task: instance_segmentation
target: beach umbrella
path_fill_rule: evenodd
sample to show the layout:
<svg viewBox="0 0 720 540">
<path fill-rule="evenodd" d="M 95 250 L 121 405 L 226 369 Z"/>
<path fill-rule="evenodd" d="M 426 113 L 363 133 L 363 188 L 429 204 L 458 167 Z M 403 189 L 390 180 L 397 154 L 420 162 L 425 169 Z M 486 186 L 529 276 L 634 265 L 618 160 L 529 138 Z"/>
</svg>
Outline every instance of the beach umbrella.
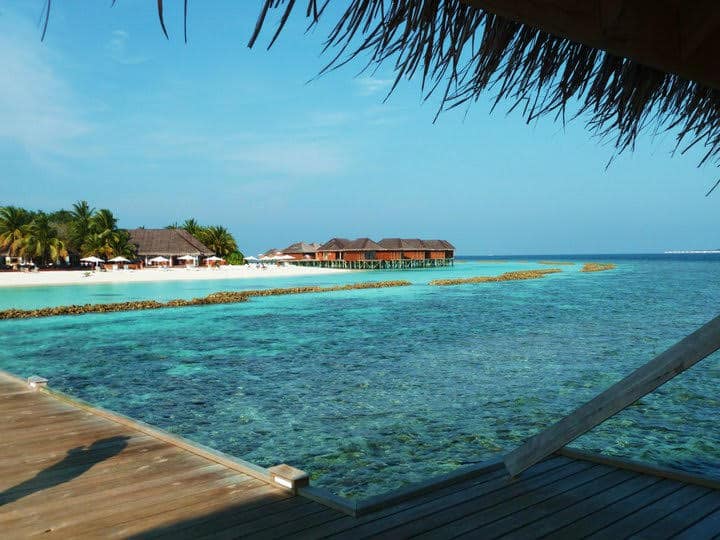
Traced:
<svg viewBox="0 0 720 540">
<path fill-rule="evenodd" d="M 245 257 L 245 261 L 255 262 L 261 260 L 253 256 L 247 256 L 249 257 Z"/>
<path fill-rule="evenodd" d="M 180 260 L 193 261 L 195 260 L 195 257 L 191 255 L 185 255 L 177 258 Z"/>
<path fill-rule="evenodd" d="M 116 257 L 109 259 L 108 262 L 120 262 L 127 263 L 131 262 L 130 260 L 124 257 L 120 256 L 116 256 Z"/>
<path fill-rule="evenodd" d="M 283 254 L 277 257 L 278 260 L 294 260 L 294 257 L 290 256 L 292 255 Z"/>
<path fill-rule="evenodd" d="M 168 263 L 169 261 L 170 260 L 166 258 L 161 256 L 157 256 L 157 257 L 152 258 L 148 261 L 151 263 Z"/>
<path fill-rule="evenodd" d="M 95 256 L 88 256 L 90 257 L 85 257 L 80 259 L 80 261 L 85 262 L 99 263 L 104 262 L 104 260 Z"/>
<path fill-rule="evenodd" d="M 224 261 L 224 259 L 216 256 L 210 256 L 212 257 L 208 257 L 204 260 L 209 261 Z"/>
</svg>

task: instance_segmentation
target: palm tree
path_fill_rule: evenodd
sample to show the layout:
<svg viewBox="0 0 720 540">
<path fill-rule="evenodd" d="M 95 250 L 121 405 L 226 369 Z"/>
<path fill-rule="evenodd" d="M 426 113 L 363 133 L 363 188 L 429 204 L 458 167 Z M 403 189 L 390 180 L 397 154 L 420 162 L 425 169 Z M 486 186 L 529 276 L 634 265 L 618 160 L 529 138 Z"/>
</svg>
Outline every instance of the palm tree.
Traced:
<svg viewBox="0 0 720 540">
<path fill-rule="evenodd" d="M 198 237 L 202 233 L 203 227 L 199 225 L 199 224 L 195 218 L 189 218 L 184 221 L 181 227 L 183 229 L 193 236 Z"/>
<path fill-rule="evenodd" d="M 180 227 L 177 222 L 173 222 L 165 227 L 165 229 L 171 230 L 175 230 L 180 228 Z"/>
<path fill-rule="evenodd" d="M 24 228 L 30 223 L 32 216 L 27 210 L 12 206 L 0 207 L 0 249 L 7 250 L 12 257 L 19 252 L 25 233 Z"/>
<path fill-rule="evenodd" d="M 90 232 L 90 225 L 95 213 L 95 209 L 90 207 L 86 201 L 79 201 L 73 205 L 71 226 L 70 227 L 70 241 L 73 248 L 80 250 Z"/>
<path fill-rule="evenodd" d="M 121 256 L 130 259 L 134 259 L 136 255 L 136 246 L 130 242 L 130 235 L 127 230 L 119 229 L 113 234 L 108 243 L 112 250 L 112 256 Z"/>
<path fill-rule="evenodd" d="M 225 257 L 231 253 L 237 251 L 237 245 L 235 240 L 229 231 L 225 227 L 219 226 L 210 226 L 203 229 L 198 238 L 203 244 L 209 248 L 219 256 Z"/>
<path fill-rule="evenodd" d="M 89 229 L 91 233 L 100 234 L 107 234 L 108 230 L 111 232 L 117 230 L 117 220 L 109 209 L 100 209 L 92 217 L 90 221 L 90 225 Z"/>
<path fill-rule="evenodd" d="M 64 242 L 58 238 L 57 231 L 52 225 L 49 218 L 46 214 L 41 212 L 37 214 L 31 222 L 24 227 L 24 237 L 21 243 L 20 253 L 23 257 L 31 259 L 40 259 L 41 264 L 45 265 L 49 262 L 53 262 L 68 255 Z"/>
</svg>

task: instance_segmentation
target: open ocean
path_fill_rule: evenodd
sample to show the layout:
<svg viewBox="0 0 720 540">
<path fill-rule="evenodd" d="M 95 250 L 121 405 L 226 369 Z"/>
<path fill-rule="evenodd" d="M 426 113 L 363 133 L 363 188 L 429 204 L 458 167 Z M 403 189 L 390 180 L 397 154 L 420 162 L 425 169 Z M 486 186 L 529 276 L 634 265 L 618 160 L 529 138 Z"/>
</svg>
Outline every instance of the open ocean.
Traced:
<svg viewBox="0 0 720 540">
<path fill-rule="evenodd" d="M 20 288 L 0 288 L 0 309 L 150 299 L 190 298 L 218 291 L 408 279 L 415 284 L 410 287 L 257 298 L 238 304 L 0 322 L 0 368 L 20 376 L 43 375 L 52 387 L 95 404 L 139 419 L 263 466 L 285 462 L 310 472 L 313 483 L 350 497 L 370 496 L 508 451 L 720 313 L 720 254 L 696 255 L 553 256 L 460 259 L 453 268 L 314 276 L 302 278 Z M 715 354 L 573 443 L 574 447 L 720 477 L 720 355 Z M 578 262 L 540 280 L 437 287 L 426 285 L 431 279 L 499 274 L 506 271 L 542 268 L 536 261 L 546 259 Z M 583 261 L 615 262 L 619 268 L 607 272 L 579 273 Z"/>
</svg>

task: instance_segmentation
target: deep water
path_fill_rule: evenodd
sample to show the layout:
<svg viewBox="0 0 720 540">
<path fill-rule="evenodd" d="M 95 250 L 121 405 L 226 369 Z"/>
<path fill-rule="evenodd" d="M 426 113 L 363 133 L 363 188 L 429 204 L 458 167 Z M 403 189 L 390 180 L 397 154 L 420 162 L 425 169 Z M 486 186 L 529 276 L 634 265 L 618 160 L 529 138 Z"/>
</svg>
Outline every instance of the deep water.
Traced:
<svg viewBox="0 0 720 540">
<path fill-rule="evenodd" d="M 199 296 L 220 290 L 410 278 L 412 287 L 261 298 L 242 304 L 0 322 L 0 367 L 21 376 L 36 374 L 48 377 L 55 388 L 265 466 L 286 462 L 311 472 L 313 483 L 347 496 L 366 497 L 508 451 L 718 314 L 720 303 L 720 258 L 709 256 L 602 257 L 619 265 L 616 270 L 591 274 L 577 273 L 580 264 L 562 267 L 565 272 L 530 281 L 431 287 L 426 282 L 437 277 L 461 277 L 540 267 L 532 262 L 466 262 L 444 270 L 347 274 L 307 279 L 100 286 L 0 289 L 0 307 L 35 307 L 71 303 Z M 720 356 L 714 355 L 575 442 L 573 446 L 720 477 Z"/>
</svg>

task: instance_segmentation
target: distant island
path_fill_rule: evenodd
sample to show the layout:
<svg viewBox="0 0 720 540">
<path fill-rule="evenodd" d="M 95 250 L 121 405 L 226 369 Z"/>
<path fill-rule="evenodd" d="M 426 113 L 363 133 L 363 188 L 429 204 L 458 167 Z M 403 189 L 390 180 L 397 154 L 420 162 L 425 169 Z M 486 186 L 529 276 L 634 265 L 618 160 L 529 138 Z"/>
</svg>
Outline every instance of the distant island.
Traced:
<svg viewBox="0 0 720 540">
<path fill-rule="evenodd" d="M 665 251 L 664 254 L 720 254 L 720 249 L 715 249 L 711 250 L 673 250 Z"/>
</svg>

